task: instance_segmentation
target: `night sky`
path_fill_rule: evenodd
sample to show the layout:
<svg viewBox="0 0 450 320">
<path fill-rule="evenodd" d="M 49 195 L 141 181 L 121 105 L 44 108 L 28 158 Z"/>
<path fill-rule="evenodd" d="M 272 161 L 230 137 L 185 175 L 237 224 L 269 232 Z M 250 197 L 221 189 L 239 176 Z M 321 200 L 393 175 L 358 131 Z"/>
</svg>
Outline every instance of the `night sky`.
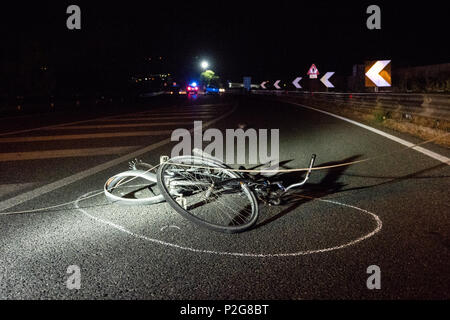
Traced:
<svg viewBox="0 0 450 320">
<path fill-rule="evenodd" d="M 444 2 L 395 1 L 395 5 L 372 1 L 279 1 L 175 1 L 164 1 L 53 1 L 18 1 L 13 4 L 1 4 L 1 58 L 3 63 L 44 64 L 57 71 L 60 78 L 69 78 L 87 83 L 101 79 L 122 78 L 133 74 L 153 72 L 170 72 L 180 77 L 189 77 L 198 73 L 200 60 L 207 59 L 215 72 L 224 79 L 238 81 L 245 75 L 251 75 L 256 81 L 278 77 L 289 79 L 304 74 L 313 62 L 322 70 L 332 70 L 345 75 L 351 73 L 353 64 L 362 63 L 367 59 L 392 59 L 394 66 L 401 67 L 449 62 L 449 20 Z M 366 28 L 366 7 L 371 4 L 379 4 L 382 10 L 382 31 L 371 31 Z M 66 29 L 66 7 L 71 4 L 80 5 L 82 12 L 82 31 L 70 31 Z"/>
</svg>

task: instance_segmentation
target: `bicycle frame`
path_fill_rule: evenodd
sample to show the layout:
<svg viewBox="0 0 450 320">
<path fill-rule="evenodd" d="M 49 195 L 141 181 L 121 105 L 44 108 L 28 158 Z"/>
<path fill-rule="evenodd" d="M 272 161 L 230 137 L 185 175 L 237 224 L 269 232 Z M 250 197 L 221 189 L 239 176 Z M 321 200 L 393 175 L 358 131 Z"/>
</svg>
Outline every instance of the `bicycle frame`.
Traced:
<svg viewBox="0 0 450 320">
<path fill-rule="evenodd" d="M 313 167 L 316 159 L 316 154 L 312 154 L 311 159 L 309 165 L 309 169 L 306 173 L 304 180 L 298 183 L 293 184 L 287 187 L 285 187 L 280 183 L 275 183 L 282 191 L 286 192 L 289 190 L 302 186 L 308 181 Z M 194 155 L 211 159 L 220 162 L 220 160 L 207 153 L 200 149 L 194 148 L 192 151 Z M 224 165 L 224 166 L 229 168 L 229 167 Z"/>
<path fill-rule="evenodd" d="M 304 185 L 308 181 L 313 167 L 315 162 L 316 156 L 317 155 L 313 154 L 309 164 L 309 168 L 306 172 L 305 178 L 300 182 L 292 184 L 287 187 L 284 187 L 281 182 L 276 182 L 272 183 L 267 180 L 261 182 L 253 180 L 249 174 L 245 174 L 240 178 L 233 178 L 222 181 L 216 184 L 212 183 L 199 182 L 185 181 L 181 179 L 174 178 L 173 180 L 169 182 L 169 185 L 175 189 L 178 188 L 198 186 L 210 186 L 211 189 L 219 187 L 230 186 L 234 184 L 246 184 L 254 190 L 258 194 L 260 199 L 271 198 L 271 193 L 267 189 L 274 185 L 283 192 L 275 194 L 278 198 L 290 190 Z M 214 159 L 214 158 L 204 153 L 203 151 L 194 149 L 194 154 L 200 155 L 207 158 Z M 181 189 L 177 189 L 176 194 L 182 195 L 179 191 Z M 180 169 L 180 173 L 184 170 Z"/>
</svg>

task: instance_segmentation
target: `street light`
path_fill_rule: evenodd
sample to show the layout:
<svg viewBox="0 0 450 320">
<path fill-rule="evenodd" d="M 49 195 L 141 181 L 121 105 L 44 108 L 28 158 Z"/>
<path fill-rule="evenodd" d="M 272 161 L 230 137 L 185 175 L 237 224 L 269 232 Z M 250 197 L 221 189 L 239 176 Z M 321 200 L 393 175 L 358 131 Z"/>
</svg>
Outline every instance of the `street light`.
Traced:
<svg viewBox="0 0 450 320">
<path fill-rule="evenodd" d="M 201 67 L 204 71 L 205 70 L 209 67 L 209 65 L 207 61 L 202 61 L 201 63 Z"/>
</svg>

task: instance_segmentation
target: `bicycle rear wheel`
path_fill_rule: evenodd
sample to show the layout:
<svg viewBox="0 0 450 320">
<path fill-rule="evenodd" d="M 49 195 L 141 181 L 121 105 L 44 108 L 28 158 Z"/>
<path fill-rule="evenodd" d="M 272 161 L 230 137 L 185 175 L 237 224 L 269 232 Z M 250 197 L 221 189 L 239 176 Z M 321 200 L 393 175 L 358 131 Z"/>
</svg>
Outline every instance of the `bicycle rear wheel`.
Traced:
<svg viewBox="0 0 450 320">
<path fill-rule="evenodd" d="M 211 159 L 192 156 L 179 156 L 171 159 L 160 166 L 157 175 L 157 182 L 161 193 L 169 204 L 182 216 L 199 225 L 215 231 L 230 233 L 242 232 L 250 228 L 257 220 L 259 214 L 257 201 L 253 192 L 244 181 L 239 173 L 233 172 L 222 163 Z"/>
</svg>

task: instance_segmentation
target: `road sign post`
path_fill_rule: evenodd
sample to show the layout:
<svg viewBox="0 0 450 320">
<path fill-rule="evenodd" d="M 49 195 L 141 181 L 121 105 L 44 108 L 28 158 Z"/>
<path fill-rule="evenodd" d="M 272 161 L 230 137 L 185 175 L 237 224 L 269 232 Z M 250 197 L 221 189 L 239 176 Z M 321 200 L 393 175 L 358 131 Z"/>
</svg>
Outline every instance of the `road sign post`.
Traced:
<svg viewBox="0 0 450 320">
<path fill-rule="evenodd" d="M 243 80 L 243 84 L 246 91 L 249 92 L 251 89 L 251 77 L 244 77 Z"/>
</svg>

